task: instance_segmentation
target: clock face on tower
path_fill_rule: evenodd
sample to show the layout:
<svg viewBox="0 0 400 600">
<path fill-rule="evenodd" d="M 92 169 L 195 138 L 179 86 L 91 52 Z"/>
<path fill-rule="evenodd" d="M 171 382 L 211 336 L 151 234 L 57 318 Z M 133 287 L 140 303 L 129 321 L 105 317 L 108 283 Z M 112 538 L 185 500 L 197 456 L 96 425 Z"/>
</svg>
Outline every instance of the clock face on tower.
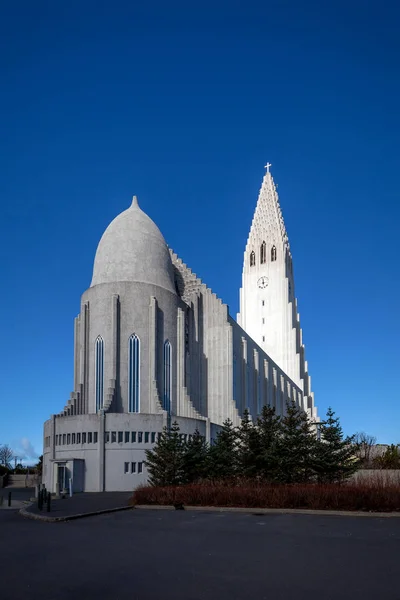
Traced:
<svg viewBox="0 0 400 600">
<path fill-rule="evenodd" d="M 267 287 L 269 282 L 268 277 L 262 276 L 264 277 L 259 278 L 257 282 L 258 286 L 258 287 L 262 289 Z"/>
</svg>

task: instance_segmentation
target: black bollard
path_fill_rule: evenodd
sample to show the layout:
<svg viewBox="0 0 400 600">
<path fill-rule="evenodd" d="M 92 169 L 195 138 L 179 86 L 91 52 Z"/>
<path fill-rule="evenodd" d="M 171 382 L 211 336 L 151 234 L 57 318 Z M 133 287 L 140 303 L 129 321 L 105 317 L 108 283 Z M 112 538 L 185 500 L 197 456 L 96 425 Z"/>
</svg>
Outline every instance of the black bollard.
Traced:
<svg viewBox="0 0 400 600">
<path fill-rule="evenodd" d="M 50 512 L 51 508 L 51 495 L 49 491 L 47 494 L 47 512 Z"/>
<path fill-rule="evenodd" d="M 12 496 L 11 492 L 9 492 L 8 497 L 8 507 L 11 507 L 11 494 Z"/>
<path fill-rule="evenodd" d="M 43 491 L 41 490 L 39 491 L 38 500 L 38 509 L 41 511 L 43 507 Z"/>
</svg>

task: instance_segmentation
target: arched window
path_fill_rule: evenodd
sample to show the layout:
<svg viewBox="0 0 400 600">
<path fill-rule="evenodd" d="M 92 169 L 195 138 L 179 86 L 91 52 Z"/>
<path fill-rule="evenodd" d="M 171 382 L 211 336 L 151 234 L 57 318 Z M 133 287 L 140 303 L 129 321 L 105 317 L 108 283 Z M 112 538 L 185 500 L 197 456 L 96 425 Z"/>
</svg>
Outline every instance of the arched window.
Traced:
<svg viewBox="0 0 400 600">
<path fill-rule="evenodd" d="M 261 264 L 264 264 L 266 261 L 266 244 L 264 240 L 261 245 L 260 252 L 260 260 Z"/>
<path fill-rule="evenodd" d="M 171 409 L 171 394 L 172 372 L 171 349 L 171 343 L 167 340 L 164 344 L 164 388 L 163 407 L 170 415 Z"/>
<path fill-rule="evenodd" d="M 277 255 L 276 247 L 274 246 L 272 246 L 271 251 L 271 261 L 276 261 Z"/>
<path fill-rule="evenodd" d="M 130 335 L 129 342 L 128 389 L 129 412 L 140 412 L 140 340 L 136 334 Z"/>
<path fill-rule="evenodd" d="M 253 250 L 250 255 L 250 267 L 255 266 L 256 262 L 255 252 Z"/>
<path fill-rule="evenodd" d="M 97 412 L 103 408 L 104 400 L 104 342 L 101 336 L 98 336 L 95 343 L 95 388 L 96 410 Z"/>
</svg>

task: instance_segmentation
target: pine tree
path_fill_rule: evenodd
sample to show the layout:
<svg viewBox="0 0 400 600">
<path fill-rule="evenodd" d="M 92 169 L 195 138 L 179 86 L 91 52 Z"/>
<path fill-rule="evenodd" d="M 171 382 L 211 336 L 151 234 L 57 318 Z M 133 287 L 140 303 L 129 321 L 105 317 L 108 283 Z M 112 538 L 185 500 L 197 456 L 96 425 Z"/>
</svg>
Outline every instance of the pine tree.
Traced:
<svg viewBox="0 0 400 600">
<path fill-rule="evenodd" d="M 237 431 L 232 422 L 228 418 L 223 424 L 221 430 L 217 433 L 217 437 L 213 445 L 211 445 L 209 452 L 209 471 L 210 477 L 217 479 L 232 478 L 236 476 L 238 472 L 238 451 L 237 453 L 238 439 Z"/>
<path fill-rule="evenodd" d="M 273 481 L 277 479 L 279 470 L 278 444 L 282 429 L 281 418 L 276 415 L 275 408 L 268 406 L 263 406 L 261 414 L 258 418 L 256 423 L 257 437 L 257 447 L 255 451 L 256 457 L 256 472 L 258 476 L 267 481 Z"/>
<path fill-rule="evenodd" d="M 185 449 L 185 445 L 180 434 L 180 429 L 178 423 L 174 422 L 169 431 L 165 426 L 158 440 L 152 450 L 146 450 L 146 464 L 149 474 L 149 481 L 152 486 L 161 486 L 178 485 L 182 483 L 184 478 L 183 465 L 183 458 Z"/>
<path fill-rule="evenodd" d="M 277 453 L 279 460 L 277 479 L 283 483 L 301 483 L 311 481 L 314 475 L 314 456 L 315 452 L 316 438 L 311 428 L 310 422 L 306 413 L 295 405 L 295 401 L 286 404 L 286 414 L 282 419 L 282 431 L 277 444 Z"/>
<path fill-rule="evenodd" d="M 187 442 L 184 449 L 183 458 L 183 477 L 185 483 L 191 483 L 204 478 L 207 476 L 208 458 L 208 445 L 204 437 L 200 434 L 198 430 L 196 429 L 192 437 Z"/>
<path fill-rule="evenodd" d="M 330 483 L 343 481 L 352 475 L 359 467 L 359 461 L 355 455 L 354 436 L 343 438 L 343 431 L 338 418 L 334 416 L 334 412 L 329 406 L 326 421 L 320 424 L 320 439 L 316 441 L 315 468 L 317 475 L 318 481 L 322 483 Z"/>
<path fill-rule="evenodd" d="M 386 469 L 400 469 L 400 454 L 399 447 L 393 444 L 389 445 L 381 456 L 376 457 L 373 464 L 379 468 Z"/>
</svg>

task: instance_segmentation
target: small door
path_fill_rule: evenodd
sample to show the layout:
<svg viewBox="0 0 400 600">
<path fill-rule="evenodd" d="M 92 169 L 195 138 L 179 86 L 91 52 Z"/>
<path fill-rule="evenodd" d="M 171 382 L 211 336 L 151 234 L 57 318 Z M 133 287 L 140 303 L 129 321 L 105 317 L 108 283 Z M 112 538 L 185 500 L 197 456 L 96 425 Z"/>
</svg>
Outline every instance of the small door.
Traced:
<svg viewBox="0 0 400 600">
<path fill-rule="evenodd" d="M 58 481 L 60 492 L 66 489 L 66 466 L 64 465 L 58 465 Z"/>
</svg>

